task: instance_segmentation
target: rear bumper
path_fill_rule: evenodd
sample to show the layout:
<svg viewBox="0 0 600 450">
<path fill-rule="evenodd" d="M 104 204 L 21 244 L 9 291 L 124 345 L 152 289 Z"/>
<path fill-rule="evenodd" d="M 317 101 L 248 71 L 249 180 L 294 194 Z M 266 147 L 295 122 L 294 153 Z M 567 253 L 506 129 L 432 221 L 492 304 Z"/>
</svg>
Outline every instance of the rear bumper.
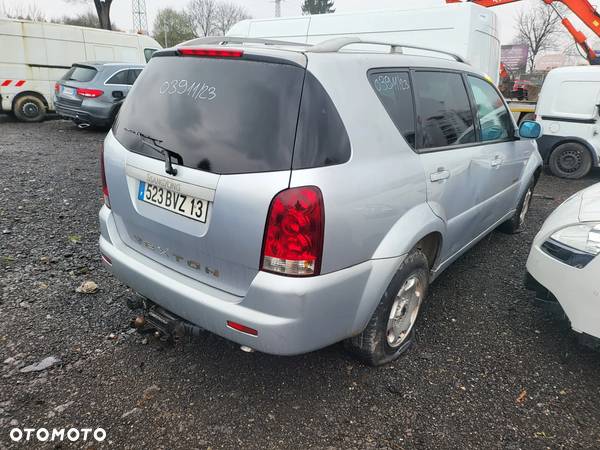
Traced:
<svg viewBox="0 0 600 450">
<path fill-rule="evenodd" d="M 63 117 L 73 120 L 97 126 L 107 126 L 112 124 L 112 106 L 109 105 L 103 109 L 96 108 L 88 110 L 83 105 L 79 107 L 68 106 L 60 103 L 60 101 L 55 101 L 55 109 L 57 114 Z"/>
<path fill-rule="evenodd" d="M 224 338 L 266 353 L 282 355 L 300 354 L 319 349 L 360 333 L 366 325 L 400 263 L 404 257 L 373 260 L 342 270 L 312 278 L 293 278 L 258 272 L 245 297 L 238 297 L 194 280 L 159 264 L 126 246 L 120 239 L 110 210 L 104 206 L 100 212 L 101 231 L 100 246 L 101 253 L 110 258 L 112 265 L 105 264 L 110 271 L 124 283 L 164 308 L 193 323 Z M 227 327 L 227 321 L 237 322 L 259 331 L 257 336 L 246 335 Z"/>
</svg>

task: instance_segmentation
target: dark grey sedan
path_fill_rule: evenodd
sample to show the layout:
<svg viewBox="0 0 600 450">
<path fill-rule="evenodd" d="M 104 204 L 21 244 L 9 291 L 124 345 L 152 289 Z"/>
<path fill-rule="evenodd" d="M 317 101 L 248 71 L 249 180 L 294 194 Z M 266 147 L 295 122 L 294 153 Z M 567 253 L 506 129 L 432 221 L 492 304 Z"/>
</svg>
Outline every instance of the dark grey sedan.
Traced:
<svg viewBox="0 0 600 450">
<path fill-rule="evenodd" d="M 93 126 L 106 127 L 112 124 L 121 105 L 135 81 L 143 69 L 143 65 L 126 63 L 90 62 L 74 64 L 71 68 L 55 85 L 55 97 L 54 101 L 56 110 L 59 115 L 72 120 L 81 127 Z"/>
</svg>

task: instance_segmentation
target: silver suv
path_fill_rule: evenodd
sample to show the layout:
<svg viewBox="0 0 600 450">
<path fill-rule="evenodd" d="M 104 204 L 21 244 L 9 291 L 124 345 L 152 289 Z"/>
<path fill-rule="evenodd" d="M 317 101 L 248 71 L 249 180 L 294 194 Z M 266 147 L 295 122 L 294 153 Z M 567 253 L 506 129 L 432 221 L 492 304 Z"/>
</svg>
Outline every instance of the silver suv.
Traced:
<svg viewBox="0 0 600 450">
<path fill-rule="evenodd" d="M 100 212 L 101 233 L 100 248 L 105 265 L 121 280 L 140 294 L 147 314 L 135 322 L 142 327 L 147 320 L 160 329 L 178 333 L 194 333 L 203 328 L 248 348 L 282 356 L 309 352 L 340 341 L 367 363 L 376 365 L 391 361 L 410 347 L 418 314 L 430 283 L 455 260 L 497 226 L 513 234 L 522 227 L 542 163 L 533 139 L 539 136 L 540 125 L 527 121 L 518 132 L 503 98 L 485 76 L 448 54 L 418 49 L 422 56 L 402 54 L 410 48 L 344 38 L 309 47 L 270 41 L 207 38 L 156 53 L 133 88 L 104 144 L 102 174 L 105 205 Z"/>
</svg>

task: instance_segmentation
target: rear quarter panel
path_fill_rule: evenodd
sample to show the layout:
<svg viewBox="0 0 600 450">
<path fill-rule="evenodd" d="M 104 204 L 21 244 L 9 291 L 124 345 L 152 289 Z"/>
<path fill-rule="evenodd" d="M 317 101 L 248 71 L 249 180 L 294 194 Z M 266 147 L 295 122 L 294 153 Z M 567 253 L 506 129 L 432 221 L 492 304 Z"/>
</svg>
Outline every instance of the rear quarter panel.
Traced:
<svg viewBox="0 0 600 450">
<path fill-rule="evenodd" d="M 322 269 L 324 273 L 335 271 L 371 259 L 398 256 L 408 251 L 418 240 L 423 228 L 433 228 L 431 221 L 435 222 L 438 229 L 444 228 L 442 222 L 434 216 L 426 203 L 426 188 L 423 169 L 418 155 L 411 150 L 388 115 L 368 80 L 367 71 L 372 67 L 368 56 L 316 55 L 310 54 L 308 69 L 320 80 L 335 104 L 346 127 L 352 146 L 351 160 L 344 164 L 314 169 L 294 170 L 291 177 L 291 186 L 316 185 L 322 190 L 325 208 L 325 238 Z M 408 212 L 420 206 L 417 220 L 406 221 L 406 226 L 401 230 L 396 226 Z"/>
</svg>

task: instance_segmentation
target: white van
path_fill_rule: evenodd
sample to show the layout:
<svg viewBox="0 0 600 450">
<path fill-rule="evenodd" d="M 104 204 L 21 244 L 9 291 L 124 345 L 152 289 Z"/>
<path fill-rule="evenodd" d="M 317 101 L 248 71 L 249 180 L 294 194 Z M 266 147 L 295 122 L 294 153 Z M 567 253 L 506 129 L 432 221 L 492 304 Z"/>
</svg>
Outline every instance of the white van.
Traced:
<svg viewBox="0 0 600 450">
<path fill-rule="evenodd" d="M 565 178 L 577 179 L 586 176 L 592 168 L 600 166 L 600 128 L 599 124 L 600 84 L 600 66 L 579 66 L 558 68 L 550 71 L 546 78 L 540 93 L 536 109 L 536 120 L 542 124 L 543 135 L 538 141 L 539 150 L 544 160 L 554 175 Z"/>
<path fill-rule="evenodd" d="M 2 112 L 11 112 L 20 120 L 30 122 L 42 121 L 48 110 L 54 110 L 53 95 L 56 80 L 60 79 L 73 63 L 87 61 L 104 61 L 138 63 L 145 63 L 160 46 L 156 41 L 148 36 L 58 24 L 7 19 L 0 19 L 0 86 L 1 108 Z"/>
<path fill-rule="evenodd" d="M 471 3 L 459 3 L 423 9 L 399 9 L 349 13 L 340 13 L 284 18 L 247 20 L 239 22 L 230 29 L 227 35 L 235 37 L 266 38 L 286 41 L 316 44 L 333 38 L 347 36 L 360 37 L 362 40 L 421 46 L 451 52 L 465 59 L 474 67 L 490 76 L 494 83 L 498 85 L 500 62 L 500 42 L 498 37 L 497 18 L 491 10 Z M 381 47 L 370 47 L 369 51 L 381 51 Z M 406 49 L 406 53 L 415 53 L 410 51 Z"/>
</svg>

